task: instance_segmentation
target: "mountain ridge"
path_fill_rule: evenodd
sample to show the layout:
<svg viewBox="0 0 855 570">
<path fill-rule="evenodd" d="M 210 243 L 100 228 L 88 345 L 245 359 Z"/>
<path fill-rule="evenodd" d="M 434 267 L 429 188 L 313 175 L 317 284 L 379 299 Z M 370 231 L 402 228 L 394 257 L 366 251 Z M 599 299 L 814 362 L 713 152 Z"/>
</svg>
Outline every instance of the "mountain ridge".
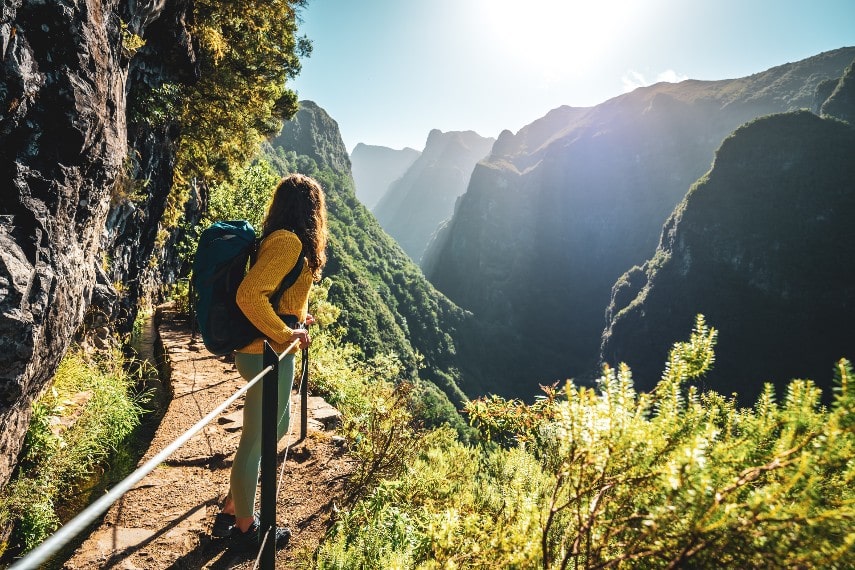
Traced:
<svg viewBox="0 0 855 570">
<path fill-rule="evenodd" d="M 464 192 L 475 164 L 488 155 L 495 139 L 484 137 L 473 131 L 450 131 L 444 133 L 436 128 L 429 133 L 423 152 L 398 179 L 391 183 L 387 191 L 378 202 L 373 211 L 380 224 L 401 246 L 417 264 L 439 224 L 452 214 L 456 198 Z"/>
<path fill-rule="evenodd" d="M 390 184 L 402 176 L 417 158 L 421 155 L 421 151 L 407 147 L 397 150 L 382 146 L 358 143 L 350 154 L 352 173 L 356 187 L 357 196 L 369 210 L 373 210 L 377 203 L 388 190 Z"/>
<path fill-rule="evenodd" d="M 736 128 L 755 117 L 802 107 L 815 108 L 818 88 L 824 80 L 838 79 L 855 57 L 855 48 L 842 48 L 736 80 L 705 81 L 691 80 L 675 84 L 662 83 L 633 91 L 587 109 L 558 108 L 553 118 L 568 121 L 550 125 L 554 132 L 540 132 L 534 151 L 525 141 L 526 127 L 516 135 L 501 134 L 489 159 L 477 164 L 466 192 L 459 200 L 453 217 L 440 232 L 425 255 L 424 271 L 433 284 L 457 304 L 472 312 L 485 331 L 511 331 L 508 337 L 527 355 L 523 363 L 502 349 L 490 354 L 493 367 L 484 370 L 485 377 L 505 377 L 498 390 L 509 396 L 532 397 L 538 385 L 570 377 L 581 379 L 595 375 L 601 336 L 612 286 L 627 269 L 644 262 L 655 250 L 664 222 L 694 182 L 710 168 L 716 147 Z M 534 326 L 536 336 L 517 331 Z M 485 344 L 500 346 L 498 338 Z"/>
<path fill-rule="evenodd" d="M 664 226 L 658 250 L 643 266 L 632 269 L 620 279 L 613 290 L 601 346 L 601 360 L 629 363 L 638 387 L 648 389 L 656 383 L 667 348 L 662 343 L 674 342 L 699 312 L 705 315 L 709 324 L 720 329 L 716 363 L 703 384 L 725 394 L 736 393 L 746 405 L 759 395 L 763 381 L 771 381 L 780 391 L 792 378 L 812 378 L 829 398 L 834 361 L 842 357 L 854 358 L 855 337 L 844 324 L 855 320 L 855 274 L 839 261 L 855 257 L 855 232 L 848 221 L 855 213 L 855 163 L 855 129 L 842 122 L 803 111 L 761 117 L 736 130 L 719 148 L 712 170 L 689 191 Z"/>
</svg>

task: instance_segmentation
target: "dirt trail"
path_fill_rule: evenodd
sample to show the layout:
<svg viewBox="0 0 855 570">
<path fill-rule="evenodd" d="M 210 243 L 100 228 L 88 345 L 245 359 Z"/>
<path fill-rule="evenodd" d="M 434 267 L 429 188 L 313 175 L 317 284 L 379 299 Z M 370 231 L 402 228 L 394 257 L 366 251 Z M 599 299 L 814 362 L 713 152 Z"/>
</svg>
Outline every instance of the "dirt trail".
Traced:
<svg viewBox="0 0 855 570">
<path fill-rule="evenodd" d="M 227 549 L 227 540 L 210 538 L 209 531 L 227 489 L 231 462 L 239 440 L 243 401 L 242 397 L 141 481 L 110 509 L 99 526 L 63 566 L 69 570 L 102 568 L 135 569 L 201 569 L 252 568 L 255 555 L 235 553 Z M 344 449 L 336 445 L 331 428 L 338 414 L 321 399 L 310 397 L 307 439 L 299 442 L 300 411 L 299 394 L 292 395 L 292 435 L 284 437 L 279 446 L 280 464 L 290 441 L 277 506 L 277 524 L 292 528 L 291 545 L 277 552 L 277 568 L 297 568 L 308 553 L 314 551 L 326 530 L 337 497 L 354 465 Z M 171 379 L 172 399 L 140 464 L 152 457 L 243 385 L 244 381 L 228 359 L 210 355 L 200 342 L 192 342 L 188 322 L 167 305 L 158 310 L 158 329 Z"/>
</svg>

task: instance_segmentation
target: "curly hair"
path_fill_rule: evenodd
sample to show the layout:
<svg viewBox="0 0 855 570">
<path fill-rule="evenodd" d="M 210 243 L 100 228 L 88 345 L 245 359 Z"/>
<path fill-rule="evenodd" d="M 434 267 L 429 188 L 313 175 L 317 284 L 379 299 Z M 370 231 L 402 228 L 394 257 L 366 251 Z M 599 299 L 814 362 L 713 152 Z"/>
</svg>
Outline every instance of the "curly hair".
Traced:
<svg viewBox="0 0 855 570">
<path fill-rule="evenodd" d="M 262 238 L 277 230 L 286 229 L 296 234 L 302 243 L 304 254 L 315 281 L 320 279 L 322 269 L 326 263 L 327 221 L 325 198 L 320 184 L 312 178 L 301 174 L 291 174 L 280 180 L 275 190 L 263 223 Z"/>
</svg>

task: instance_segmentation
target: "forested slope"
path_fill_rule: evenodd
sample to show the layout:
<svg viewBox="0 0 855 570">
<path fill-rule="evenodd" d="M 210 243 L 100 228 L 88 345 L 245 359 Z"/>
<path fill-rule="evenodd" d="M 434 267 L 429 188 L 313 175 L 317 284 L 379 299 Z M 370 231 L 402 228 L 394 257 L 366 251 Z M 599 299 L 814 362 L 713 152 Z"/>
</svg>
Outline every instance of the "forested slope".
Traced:
<svg viewBox="0 0 855 570">
<path fill-rule="evenodd" d="M 712 168 L 691 190 L 665 224 L 657 251 L 646 263 L 627 272 L 613 288 L 602 345 L 603 360 L 629 363 L 641 388 L 651 388 L 658 379 L 659 361 L 698 312 L 722 330 L 716 364 L 704 384 L 725 394 L 738 393 L 741 403 L 751 402 L 763 389 L 762 382 L 772 382 L 780 389 L 792 378 L 810 378 L 825 390 L 826 399 L 830 397 L 835 362 L 842 357 L 855 358 L 855 334 L 850 324 L 855 318 L 855 271 L 848 260 L 855 259 L 855 143 L 855 128 L 842 119 L 855 117 L 852 94 L 854 73 L 851 65 L 837 92 L 838 104 L 827 104 L 822 118 L 807 111 L 767 116 L 741 127 L 720 146 Z"/>
<path fill-rule="evenodd" d="M 458 409 L 465 399 L 466 377 L 459 367 L 457 354 L 459 329 L 467 326 L 468 315 L 431 286 L 419 269 L 382 229 L 373 216 L 356 197 L 348 157 L 335 121 L 322 109 L 312 102 L 303 100 L 295 117 L 284 126 L 282 133 L 267 146 L 267 158 L 280 171 L 299 170 L 316 177 L 322 183 L 327 194 L 330 227 L 329 260 L 325 274 L 333 279 L 328 298 L 344 311 L 339 322 L 345 329 L 346 339 L 362 348 L 368 357 L 391 351 L 401 358 L 411 378 L 417 375 L 433 381 Z"/>
<path fill-rule="evenodd" d="M 842 48 L 737 79 L 654 84 L 614 98 L 588 109 L 560 108 L 514 134 L 505 131 L 499 138 L 490 157 L 476 166 L 466 193 L 461 197 L 453 217 L 426 256 L 425 272 L 433 284 L 453 301 L 475 315 L 484 352 L 482 372 L 486 384 L 499 393 L 530 398 L 541 384 L 569 378 L 593 378 L 596 374 L 600 340 L 612 286 L 623 273 L 653 256 L 664 223 L 695 181 L 707 171 L 721 142 L 742 124 L 760 116 L 802 108 L 817 110 L 855 56 L 855 48 Z M 511 343 L 518 351 L 506 350 Z"/>
</svg>

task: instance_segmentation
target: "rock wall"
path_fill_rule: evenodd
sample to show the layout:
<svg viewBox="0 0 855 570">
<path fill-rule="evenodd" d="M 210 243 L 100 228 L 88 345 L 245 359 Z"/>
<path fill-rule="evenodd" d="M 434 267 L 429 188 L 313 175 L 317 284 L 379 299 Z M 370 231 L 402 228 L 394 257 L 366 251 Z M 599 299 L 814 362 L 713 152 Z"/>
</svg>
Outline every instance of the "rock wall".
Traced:
<svg viewBox="0 0 855 570">
<path fill-rule="evenodd" d="M 188 2 L 139 1 L 97 0 L 51 0 L 38 2 L 4 1 L 0 19 L 0 183 L 4 199 L 0 203 L 0 426 L 0 487 L 6 484 L 13 468 L 30 418 L 32 400 L 41 393 L 89 311 L 112 316 L 120 312 L 129 328 L 140 300 L 157 287 L 162 274 L 174 272 L 174 257 L 170 253 L 158 264 L 151 264 L 158 225 L 172 181 L 172 142 L 177 135 L 168 123 L 147 126 L 129 116 L 127 103 L 139 86 L 192 72 L 192 46 L 183 23 Z M 134 33 L 147 41 L 136 57 L 129 41 Z M 168 235 L 159 242 L 163 253 L 178 236 Z M 137 188 L 137 196 L 131 201 L 123 189 Z"/>
<path fill-rule="evenodd" d="M 0 122 L 0 182 L 4 187 L 4 199 L 0 208 L 4 221 L 0 235 L 3 262 L 0 272 L 4 295 L 0 304 L 0 410 L 0 482 L 7 481 L 30 417 L 30 403 L 50 378 L 81 321 L 95 282 L 95 263 L 109 204 L 110 189 L 121 168 L 126 146 L 124 110 L 126 69 L 122 64 L 120 27 L 115 2 L 19 2 L 5 3 L 0 34 L 2 49 L 2 100 L 0 106 L 6 111 Z"/>
<path fill-rule="evenodd" d="M 128 148 L 119 182 L 111 196 L 110 209 L 102 237 L 102 264 L 105 268 L 106 289 L 118 288 L 112 303 L 93 302 L 99 313 L 107 314 L 125 332 L 130 330 L 141 302 L 158 302 L 164 293 L 163 288 L 187 273 L 180 257 L 180 246 L 185 234 L 199 220 L 207 192 L 204 186 L 192 185 L 189 200 L 184 207 L 181 227 L 165 229 L 161 222 L 169 206 L 173 185 L 176 142 L 180 133 L 176 101 L 169 98 L 169 87 L 195 82 L 198 71 L 196 52 L 188 26 L 190 0 L 172 2 L 132 3 L 126 16 L 130 29 L 136 29 L 146 42 L 134 55 L 128 72 L 126 113 L 127 117 Z"/>
<path fill-rule="evenodd" d="M 346 148 L 341 137 L 337 122 L 313 101 L 304 100 L 299 102 L 299 109 L 292 119 L 284 124 L 282 132 L 269 143 L 274 147 L 283 147 L 293 151 L 300 155 L 312 157 L 320 168 L 327 167 L 336 172 L 350 174 L 351 164 Z"/>
</svg>

